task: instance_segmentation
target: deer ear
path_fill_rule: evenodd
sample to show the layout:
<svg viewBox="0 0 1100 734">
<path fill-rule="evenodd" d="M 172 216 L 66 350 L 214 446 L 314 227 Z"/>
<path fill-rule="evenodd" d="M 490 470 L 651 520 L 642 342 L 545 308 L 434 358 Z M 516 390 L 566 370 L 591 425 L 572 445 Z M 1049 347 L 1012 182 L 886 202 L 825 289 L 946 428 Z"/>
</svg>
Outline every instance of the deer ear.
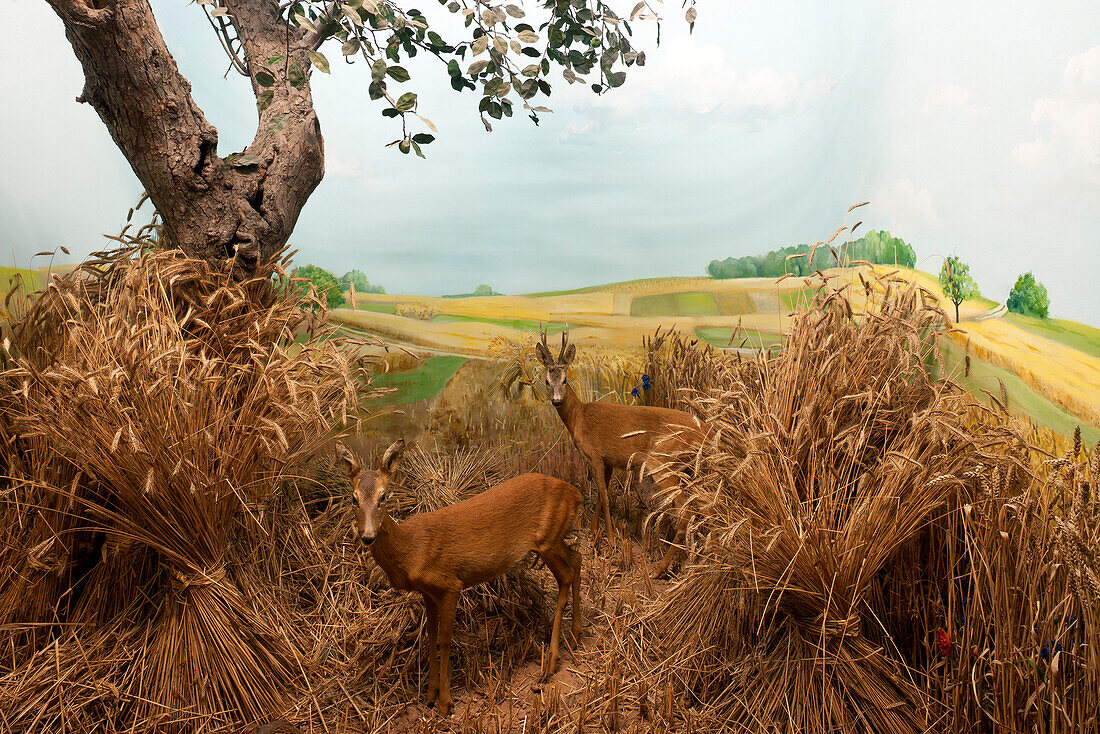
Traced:
<svg viewBox="0 0 1100 734">
<path fill-rule="evenodd" d="M 570 343 L 562 354 L 560 359 L 563 365 L 569 365 L 575 359 L 576 353 L 576 348 L 574 344 Z"/>
<path fill-rule="evenodd" d="M 381 464 L 381 471 L 391 474 L 406 447 L 406 441 L 402 438 L 390 445 L 387 449 L 383 456 Z"/>
<path fill-rule="evenodd" d="M 349 476 L 353 476 L 360 471 L 361 467 L 359 462 L 346 446 L 341 442 L 337 442 L 336 447 L 336 460 L 338 465 L 342 465 L 344 469 Z"/>
<path fill-rule="evenodd" d="M 553 362 L 552 356 L 548 348 L 542 343 L 536 343 L 535 352 L 536 350 L 536 356 L 543 365 L 549 367 Z"/>
</svg>

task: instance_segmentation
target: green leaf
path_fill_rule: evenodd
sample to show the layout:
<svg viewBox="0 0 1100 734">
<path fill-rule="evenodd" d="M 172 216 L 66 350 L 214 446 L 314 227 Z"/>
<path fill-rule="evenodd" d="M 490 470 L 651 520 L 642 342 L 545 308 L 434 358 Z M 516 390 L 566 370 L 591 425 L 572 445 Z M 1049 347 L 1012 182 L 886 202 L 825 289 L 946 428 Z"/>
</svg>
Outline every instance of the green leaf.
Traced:
<svg viewBox="0 0 1100 734">
<path fill-rule="evenodd" d="M 262 112 L 268 108 L 273 102 L 273 90 L 267 90 L 260 93 L 257 97 L 257 109 Z"/>
<path fill-rule="evenodd" d="M 417 99 L 417 95 L 411 92 L 407 92 L 399 97 L 395 106 L 400 111 L 408 111 L 413 109 L 416 105 Z"/>
<path fill-rule="evenodd" d="M 430 143 L 436 139 L 433 135 L 426 133 L 419 133 L 412 136 L 413 143 L 417 143 L 422 145 L 426 145 Z"/>
<path fill-rule="evenodd" d="M 448 74 L 452 77 L 459 76 L 462 74 L 461 69 L 456 59 L 449 59 L 447 66 Z"/>
<path fill-rule="evenodd" d="M 262 87 L 272 87 L 274 83 L 274 78 L 270 73 L 261 70 L 256 72 L 255 76 L 255 80 L 258 85 Z"/>
<path fill-rule="evenodd" d="M 232 154 L 226 159 L 230 166 L 243 167 L 259 165 L 261 163 L 261 159 L 254 155 L 244 155 Z"/>
<path fill-rule="evenodd" d="M 284 129 L 288 121 L 289 113 L 283 113 L 273 116 L 268 124 L 268 131 L 280 131 Z"/>
<path fill-rule="evenodd" d="M 619 72 L 615 72 L 608 74 L 609 85 L 612 87 L 619 87 L 625 82 L 626 74 L 625 70 Z"/>
<path fill-rule="evenodd" d="M 280 55 L 276 55 L 271 57 L 268 61 L 268 66 L 274 66 L 283 60 L 284 56 Z"/>
<path fill-rule="evenodd" d="M 383 98 L 385 89 L 385 83 L 378 81 L 372 81 L 368 88 L 368 94 L 370 99 L 374 101 Z"/>
<path fill-rule="evenodd" d="M 353 36 L 342 45 L 341 50 L 342 55 L 347 56 L 353 55 L 359 51 L 360 47 L 359 40 Z"/>
<path fill-rule="evenodd" d="M 324 73 L 330 73 L 330 66 L 326 57 L 318 51 L 314 51 L 308 51 L 308 57 L 314 66 Z"/>
<path fill-rule="evenodd" d="M 414 139 L 411 144 L 412 147 L 417 156 L 423 159 L 425 157 L 421 149 L 419 144 Z"/>
<path fill-rule="evenodd" d="M 373 82 L 381 82 L 385 75 L 386 69 L 386 62 L 380 58 L 371 66 L 371 74 Z"/>
<path fill-rule="evenodd" d="M 363 22 L 357 10 L 347 4 L 341 6 L 342 13 L 351 23 L 358 27 L 363 27 Z"/>
<path fill-rule="evenodd" d="M 289 64 L 287 71 L 287 76 L 288 80 L 295 88 L 300 89 L 306 84 L 306 73 L 298 63 L 295 61 Z"/>
<path fill-rule="evenodd" d="M 397 82 L 402 83 L 409 80 L 410 76 L 406 69 L 400 66 L 391 66 L 386 69 L 386 73 Z"/>
</svg>

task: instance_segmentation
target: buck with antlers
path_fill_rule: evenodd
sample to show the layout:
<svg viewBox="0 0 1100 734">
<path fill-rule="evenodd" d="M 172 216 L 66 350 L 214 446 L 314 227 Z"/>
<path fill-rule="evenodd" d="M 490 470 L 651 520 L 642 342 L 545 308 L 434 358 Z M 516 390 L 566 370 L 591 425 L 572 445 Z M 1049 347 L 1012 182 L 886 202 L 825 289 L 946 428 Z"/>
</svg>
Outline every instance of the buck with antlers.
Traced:
<svg viewBox="0 0 1100 734">
<path fill-rule="evenodd" d="M 576 347 L 568 342 L 568 330 L 562 334 L 562 346 L 557 359 L 553 358 L 543 329 L 540 343 L 536 344 L 536 356 L 546 369 L 546 382 L 551 402 L 580 452 L 588 459 L 596 478 L 600 498 L 591 524 L 594 537 L 602 515 L 609 542 L 613 541 L 608 494 L 608 486 L 615 468 L 628 469 L 639 464 L 663 492 L 674 492 L 680 485 L 674 470 L 677 458 L 696 452 L 706 438 L 706 428 L 696 417 L 683 411 L 649 406 L 632 406 L 603 402 L 582 402 L 567 381 L 567 369 L 576 357 Z M 664 576 L 685 538 L 690 516 L 681 492 L 675 492 L 673 503 L 678 516 L 675 536 L 657 568 L 654 576 Z"/>
<path fill-rule="evenodd" d="M 398 525 L 386 511 L 387 488 L 405 444 L 401 439 L 386 450 L 378 470 L 363 470 L 354 455 L 342 444 L 337 444 L 337 456 L 351 479 L 355 504 L 355 534 L 367 546 L 395 589 L 420 592 L 426 609 L 429 646 L 428 703 L 438 700 L 439 711 L 446 716 L 450 708 L 449 655 L 457 602 L 462 589 L 499 577 L 519 564 L 532 551 L 536 551 L 557 580 L 559 592 L 550 643 L 549 663 L 543 671 L 544 679 L 557 669 L 561 623 L 568 594 L 572 589 L 573 637 L 579 640 L 582 624 L 579 588 L 581 556 L 563 541 L 572 530 L 582 497 L 578 488 L 550 476 L 532 473 L 520 475 L 442 510 L 416 515 Z"/>
</svg>

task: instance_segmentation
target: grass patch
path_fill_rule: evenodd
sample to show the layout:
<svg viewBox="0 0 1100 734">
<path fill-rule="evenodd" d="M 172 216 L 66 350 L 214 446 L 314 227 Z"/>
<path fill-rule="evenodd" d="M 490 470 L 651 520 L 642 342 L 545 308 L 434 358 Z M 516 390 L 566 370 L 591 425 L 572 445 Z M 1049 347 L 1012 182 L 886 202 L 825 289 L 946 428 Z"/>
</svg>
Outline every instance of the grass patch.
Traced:
<svg viewBox="0 0 1100 734">
<path fill-rule="evenodd" d="M 1005 318 L 1014 325 L 1029 332 L 1055 341 L 1094 357 L 1100 358 L 1100 329 L 1068 320 L 1052 319 L 1043 319 L 1012 313 L 1008 313 Z"/>
<path fill-rule="evenodd" d="M 396 303 L 367 302 L 365 303 L 358 303 L 355 310 L 367 311 L 371 312 L 392 314 L 396 313 Z"/>
<path fill-rule="evenodd" d="M 713 327 L 695 329 L 696 336 L 705 342 L 719 348 L 738 347 L 743 339 L 749 339 L 745 344 L 745 348 L 754 347 L 768 347 L 781 345 L 782 341 L 780 336 L 774 333 L 758 331 L 744 328 L 740 330 L 736 339 L 730 345 L 730 340 L 734 330 L 730 328 Z"/>
<path fill-rule="evenodd" d="M 375 402 L 371 402 L 371 407 L 389 405 L 401 405 L 414 403 L 434 397 L 439 394 L 461 366 L 468 360 L 464 357 L 452 356 L 432 356 L 423 361 L 415 369 L 399 372 L 382 374 L 375 377 L 372 383 L 378 387 L 397 389 L 393 392 L 387 393 Z"/>
<path fill-rule="evenodd" d="M 451 314 L 440 314 L 430 320 L 435 323 L 483 323 L 501 326 L 523 331 L 538 333 L 540 329 L 540 322 L 527 319 L 511 319 Z M 562 333 L 567 326 L 558 323 L 544 322 L 541 326 L 546 328 L 549 334 Z"/>
<path fill-rule="evenodd" d="M 1084 420 L 1068 413 L 1036 392 L 1021 379 L 1009 371 L 971 356 L 970 377 L 964 377 L 965 370 L 962 364 L 965 356 L 965 349 L 955 342 L 944 338 L 941 342 L 946 368 L 959 384 L 988 405 L 989 399 L 982 388 L 999 397 L 1000 389 L 998 379 L 1003 380 L 1008 396 L 1008 409 L 1015 413 L 1024 413 L 1035 422 L 1063 435 L 1071 436 L 1078 424 L 1081 428 L 1083 440 L 1091 444 L 1100 439 L 1100 429 L 1091 426 Z"/>
<path fill-rule="evenodd" d="M 42 288 L 45 281 L 45 277 L 43 273 L 35 270 L 30 270 L 12 267 L 0 267 L 0 293 L 7 293 L 12 290 L 12 286 L 15 285 L 14 278 L 20 279 L 24 286 L 25 292 L 33 292 Z"/>
<path fill-rule="evenodd" d="M 661 277 L 644 278 L 610 283 L 567 290 L 552 291 L 522 294 L 528 297 L 549 297 L 582 294 L 602 291 L 609 288 L 644 284 L 649 283 L 653 284 L 665 282 L 672 282 L 684 278 L 697 279 L 693 276 L 665 276 Z"/>
<path fill-rule="evenodd" d="M 812 304 L 816 289 L 810 288 L 805 289 L 782 291 L 779 295 L 783 308 L 789 311 L 794 311 L 801 308 L 805 308 Z"/>
<path fill-rule="evenodd" d="M 677 316 L 685 317 L 698 316 L 716 316 L 721 314 L 712 292 L 682 292 L 674 293 L 633 297 L 631 303 L 631 316 L 638 317 Z"/>
<path fill-rule="evenodd" d="M 715 292 L 712 294 L 722 316 L 737 316 L 747 314 L 755 313 L 756 311 L 751 299 L 747 293 L 743 291 L 735 291 L 731 292 Z"/>
</svg>

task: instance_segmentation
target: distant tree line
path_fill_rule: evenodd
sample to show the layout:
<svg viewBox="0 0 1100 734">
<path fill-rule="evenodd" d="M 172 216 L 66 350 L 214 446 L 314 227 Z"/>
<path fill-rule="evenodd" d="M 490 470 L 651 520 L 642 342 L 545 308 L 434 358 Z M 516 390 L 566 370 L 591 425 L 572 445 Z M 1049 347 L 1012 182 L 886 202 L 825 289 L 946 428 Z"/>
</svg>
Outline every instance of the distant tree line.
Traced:
<svg viewBox="0 0 1100 734">
<path fill-rule="evenodd" d="M 1008 297 L 1007 304 L 1007 309 L 1011 312 L 1044 319 L 1048 317 L 1050 301 L 1047 290 L 1043 284 L 1035 279 L 1031 272 L 1027 272 L 1018 278 Z"/>
<path fill-rule="evenodd" d="M 357 268 L 349 271 L 339 278 L 339 283 L 345 287 L 353 283 L 357 294 L 386 294 L 385 288 L 381 286 L 371 284 L 365 274 Z"/>
<path fill-rule="evenodd" d="M 385 289 L 380 286 L 372 285 L 364 274 L 358 270 L 351 270 L 338 279 L 332 272 L 311 264 L 297 267 L 292 273 L 292 277 L 307 280 L 316 288 L 319 295 L 325 298 L 326 303 L 329 308 L 338 308 L 347 304 L 344 293 L 349 284 L 353 283 L 357 294 L 373 293 L 385 294 Z M 303 282 L 299 287 L 303 294 L 308 293 L 309 284 Z"/>
<path fill-rule="evenodd" d="M 709 276 L 718 279 L 761 277 L 782 277 L 786 272 L 802 277 L 815 271 L 838 266 L 837 260 L 828 246 L 820 245 L 814 254 L 813 263 L 808 261 L 813 245 L 802 244 L 776 249 L 763 254 L 711 261 L 707 269 Z M 869 231 L 861 238 L 836 247 L 837 253 L 846 262 L 861 260 L 877 264 L 895 264 L 911 268 L 915 267 L 916 260 L 913 248 L 899 237 L 894 237 L 887 231 Z M 803 255 L 803 257 L 787 259 L 791 255 Z"/>
</svg>

